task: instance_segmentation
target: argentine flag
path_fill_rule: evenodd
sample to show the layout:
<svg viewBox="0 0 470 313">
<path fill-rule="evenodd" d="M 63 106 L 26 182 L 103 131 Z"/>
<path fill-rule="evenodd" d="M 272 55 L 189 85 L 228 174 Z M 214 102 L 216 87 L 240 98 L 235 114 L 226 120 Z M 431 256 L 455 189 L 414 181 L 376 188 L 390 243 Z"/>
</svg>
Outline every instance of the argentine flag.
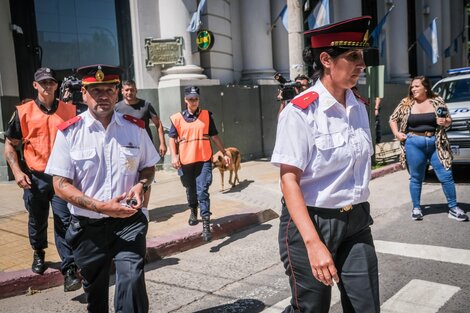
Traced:
<svg viewBox="0 0 470 313">
<path fill-rule="evenodd" d="M 427 29 L 421 34 L 420 34 L 417 40 L 419 44 L 422 48 L 428 57 L 431 58 L 433 64 L 437 63 L 439 55 L 438 54 L 438 47 L 437 30 L 436 19 L 435 17 Z"/>
<path fill-rule="evenodd" d="M 314 9 L 309 16 L 307 20 L 308 24 L 308 28 L 311 30 L 325 25 L 330 24 L 329 4 L 329 0 L 320 0 L 317 4 Z"/>
</svg>

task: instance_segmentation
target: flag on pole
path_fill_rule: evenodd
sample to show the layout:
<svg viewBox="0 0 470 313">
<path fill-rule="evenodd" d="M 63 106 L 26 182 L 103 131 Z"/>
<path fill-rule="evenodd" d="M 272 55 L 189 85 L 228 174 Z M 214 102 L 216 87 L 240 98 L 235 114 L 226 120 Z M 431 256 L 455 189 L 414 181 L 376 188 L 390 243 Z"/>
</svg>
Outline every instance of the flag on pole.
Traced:
<svg viewBox="0 0 470 313">
<path fill-rule="evenodd" d="M 200 15 L 204 8 L 206 1 L 207 0 L 201 0 L 196 11 L 196 12 L 193 13 L 190 23 L 186 30 L 189 32 L 195 32 L 199 30 L 200 26 L 202 23 L 200 19 Z"/>
<path fill-rule="evenodd" d="M 282 23 L 287 31 L 288 31 L 288 10 L 287 3 L 281 11 L 279 15 L 281 19 Z"/>
<path fill-rule="evenodd" d="M 382 18 L 374 29 L 371 33 L 369 37 L 369 38 L 373 38 L 373 45 L 374 47 L 378 47 L 379 43 L 379 37 L 382 31 L 384 25 L 388 16 L 395 6 L 396 5 L 392 5 L 392 6 L 388 11 Z"/>
<path fill-rule="evenodd" d="M 317 28 L 325 25 L 330 24 L 329 2 L 329 0 L 320 0 L 317 4 L 314 9 L 310 14 L 307 19 L 308 25 L 309 30 Z"/>
<path fill-rule="evenodd" d="M 430 25 L 426 28 L 424 32 L 420 34 L 417 40 L 420 45 L 428 57 L 431 58 L 433 64 L 437 63 L 439 55 L 438 54 L 438 46 L 437 31 L 436 18 L 434 18 Z"/>
</svg>

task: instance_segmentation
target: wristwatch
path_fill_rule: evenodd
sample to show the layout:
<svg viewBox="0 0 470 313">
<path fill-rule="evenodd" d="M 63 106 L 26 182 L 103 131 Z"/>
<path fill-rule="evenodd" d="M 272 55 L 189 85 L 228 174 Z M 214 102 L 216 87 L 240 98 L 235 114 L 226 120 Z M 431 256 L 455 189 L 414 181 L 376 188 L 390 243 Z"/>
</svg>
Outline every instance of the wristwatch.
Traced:
<svg viewBox="0 0 470 313">
<path fill-rule="evenodd" d="M 146 193 L 150 187 L 149 185 L 145 185 L 147 184 L 143 181 L 139 181 L 138 183 L 141 183 L 143 186 L 143 192 Z"/>
</svg>

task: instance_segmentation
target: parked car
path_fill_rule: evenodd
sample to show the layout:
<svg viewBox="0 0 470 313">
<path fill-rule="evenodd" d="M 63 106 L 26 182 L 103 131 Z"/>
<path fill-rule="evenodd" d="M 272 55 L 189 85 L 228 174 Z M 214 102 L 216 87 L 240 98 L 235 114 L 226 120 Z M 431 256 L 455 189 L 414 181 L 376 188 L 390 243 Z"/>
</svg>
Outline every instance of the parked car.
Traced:
<svg viewBox="0 0 470 313">
<path fill-rule="evenodd" d="M 447 133 L 450 143 L 454 158 L 453 164 L 465 164 L 470 165 L 470 67 L 464 68 L 452 69 L 448 71 L 449 76 L 442 79 L 435 84 L 432 89 L 444 99 L 449 109 L 449 112 L 452 118 L 452 125 L 447 129 Z"/>
</svg>

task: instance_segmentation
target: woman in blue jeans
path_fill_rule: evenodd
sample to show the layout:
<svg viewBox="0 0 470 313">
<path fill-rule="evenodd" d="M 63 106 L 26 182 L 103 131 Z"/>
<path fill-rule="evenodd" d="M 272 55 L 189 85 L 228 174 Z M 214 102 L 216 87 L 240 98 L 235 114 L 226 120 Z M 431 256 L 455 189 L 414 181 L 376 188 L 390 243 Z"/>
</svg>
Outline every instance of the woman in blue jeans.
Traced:
<svg viewBox="0 0 470 313">
<path fill-rule="evenodd" d="M 396 138 L 402 143 L 401 161 L 403 166 L 407 165 L 410 176 L 410 192 L 413 206 L 411 216 L 413 220 L 423 220 L 423 215 L 420 203 L 422 186 L 428 161 L 430 163 L 442 185 L 448 203 L 449 211 L 448 217 L 460 221 L 468 221 L 468 217 L 463 210 L 458 207 L 456 196 L 456 191 L 451 168 L 452 156 L 448 139 L 445 130 L 452 122 L 444 100 L 432 91 L 429 79 L 423 76 L 417 76 L 411 80 L 408 96 L 403 99 L 391 115 L 389 121 L 391 129 Z"/>
</svg>

